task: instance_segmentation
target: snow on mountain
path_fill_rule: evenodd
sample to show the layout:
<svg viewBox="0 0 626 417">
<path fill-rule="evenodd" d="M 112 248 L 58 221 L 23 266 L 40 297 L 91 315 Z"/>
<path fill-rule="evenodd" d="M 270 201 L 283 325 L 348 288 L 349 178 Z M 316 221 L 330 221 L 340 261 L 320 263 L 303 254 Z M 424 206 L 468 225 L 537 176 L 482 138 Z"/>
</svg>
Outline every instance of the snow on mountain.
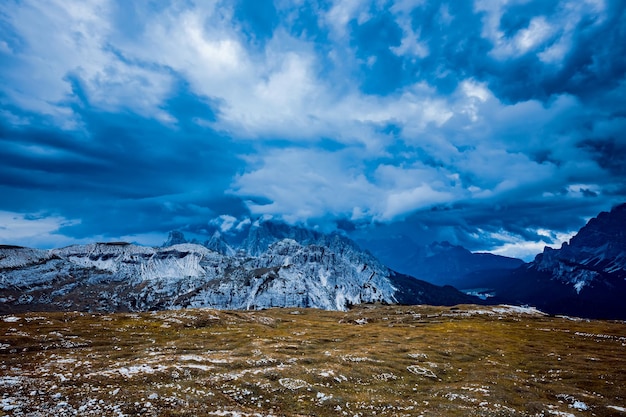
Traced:
<svg viewBox="0 0 626 417">
<path fill-rule="evenodd" d="M 51 255 L 48 251 L 17 246 L 4 245 L 0 245 L 0 269 L 17 268 L 44 262 L 49 259 Z"/>
<path fill-rule="evenodd" d="M 77 266 L 85 268 L 92 268 L 113 273 L 130 268 L 142 258 L 150 258 L 156 251 L 152 248 L 133 245 L 125 243 L 96 243 L 84 245 L 75 245 L 59 249 L 52 249 L 50 253 Z"/>
<path fill-rule="evenodd" d="M 352 263 L 346 257 L 328 250 L 327 248 L 313 245 L 304 246 L 291 239 L 284 239 L 271 245 L 266 252 L 257 257 L 242 259 L 241 267 L 224 279 L 202 288 L 187 299 L 191 306 L 218 306 L 225 303 L 231 308 L 242 309 L 288 306 L 299 307 L 312 307 L 333 310 L 344 310 L 348 305 L 366 302 L 395 302 L 394 294 L 396 290 L 387 279 L 389 271 L 385 269 L 373 270 L 366 265 Z"/>
<path fill-rule="evenodd" d="M 595 318 L 616 319 L 626 319 L 626 306 L 623 301 L 626 296 L 626 203 L 614 208 L 609 212 L 604 212 L 589 221 L 568 243 L 564 243 L 560 249 L 545 248 L 542 254 L 537 255 L 534 261 L 499 277 L 494 288 L 496 295 L 494 301 L 499 302 L 532 304 L 545 312 Z"/>
<path fill-rule="evenodd" d="M 219 231 L 215 231 L 211 238 L 204 243 L 204 246 L 209 249 L 222 254 L 225 255 L 231 256 L 235 255 L 236 251 L 223 237 Z"/>
<path fill-rule="evenodd" d="M 626 203 L 613 208 L 610 212 L 602 212 L 597 217 L 592 219 L 568 242 L 564 243 L 560 249 L 545 248 L 542 254 L 539 254 L 531 264 L 530 268 L 549 273 L 555 279 L 572 285 L 579 294 L 586 287 L 598 281 L 626 280 Z"/>
<path fill-rule="evenodd" d="M 452 288 L 416 287 L 417 279 L 406 295 L 402 293 L 407 284 L 393 272 L 378 262 L 371 254 L 361 251 L 351 240 L 339 235 L 324 235 L 299 229 L 289 230 L 283 226 L 258 227 L 245 242 L 250 252 L 241 249 L 236 252 L 229 246 L 221 253 L 198 244 L 180 243 L 158 248 L 145 247 L 124 243 L 100 243 L 73 246 L 47 251 L 38 251 L 25 248 L 0 248 L 0 309 L 7 311 L 66 309 L 97 311 L 136 311 L 193 307 L 208 307 L 224 309 L 255 309 L 273 307 L 310 307 L 342 311 L 352 304 L 368 302 L 425 302 L 447 304 L 475 301 Z M 184 235 L 171 233 L 168 241 L 185 242 Z M 289 238 L 280 239 L 276 236 L 294 236 L 302 242 Z M 250 253 L 259 251 L 267 244 L 267 248 L 254 256 Z"/>
</svg>

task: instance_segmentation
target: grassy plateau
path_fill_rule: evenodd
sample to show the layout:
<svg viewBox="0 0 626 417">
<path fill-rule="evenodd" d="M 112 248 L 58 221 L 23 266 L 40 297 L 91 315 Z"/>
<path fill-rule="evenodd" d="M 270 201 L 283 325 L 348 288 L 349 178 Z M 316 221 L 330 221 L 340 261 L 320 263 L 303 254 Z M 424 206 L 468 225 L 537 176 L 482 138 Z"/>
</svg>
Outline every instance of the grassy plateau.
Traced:
<svg viewBox="0 0 626 417">
<path fill-rule="evenodd" d="M 366 416 L 626 416 L 626 323 L 545 316 L 535 310 L 504 306 L 491 307 L 464 305 L 454 307 L 362 305 L 344 313 L 306 309 L 277 309 L 258 311 L 182 310 L 135 314 L 33 313 L 0 316 L 0 416 Z"/>
</svg>

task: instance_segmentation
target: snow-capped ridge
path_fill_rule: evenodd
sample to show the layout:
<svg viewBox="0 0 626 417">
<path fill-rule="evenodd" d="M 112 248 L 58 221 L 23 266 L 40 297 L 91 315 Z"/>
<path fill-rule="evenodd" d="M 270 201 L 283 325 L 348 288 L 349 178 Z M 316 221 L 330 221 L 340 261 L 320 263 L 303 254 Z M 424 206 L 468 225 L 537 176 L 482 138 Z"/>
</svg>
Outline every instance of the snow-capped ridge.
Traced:
<svg viewBox="0 0 626 417">
<path fill-rule="evenodd" d="M 551 314 L 561 314 L 591 318 L 610 319 L 626 319 L 626 310 L 624 306 L 624 296 L 626 292 L 626 204 L 614 208 L 609 212 L 604 212 L 593 218 L 575 235 L 558 249 L 547 247 L 531 262 L 501 278 L 497 287 L 495 302 L 521 303 L 534 305 Z"/>
<path fill-rule="evenodd" d="M 236 251 L 223 237 L 222 233 L 216 230 L 209 240 L 205 241 L 204 246 L 216 252 L 226 255 L 231 256 L 235 255 Z"/>
<path fill-rule="evenodd" d="M 193 307 L 207 307 L 225 309 L 254 309 L 276 307 L 309 307 L 344 311 L 351 305 L 362 303 L 395 303 L 404 283 L 390 270 L 378 262 L 370 253 L 360 250 L 354 242 L 338 234 L 326 235 L 278 224 L 265 225 L 262 221 L 256 231 L 245 243 L 254 245 L 223 253 L 195 243 L 188 243 L 182 234 L 174 235 L 176 244 L 155 248 L 123 243 L 99 243 L 72 246 L 39 253 L 39 263 L 7 270 L 0 275 L 0 292 L 4 291 L 11 309 L 42 305 L 82 310 L 131 311 Z M 430 297 L 430 287 L 402 297 L 404 301 L 454 303 L 471 302 L 470 298 L 449 287 Z M 247 248 L 260 248 L 259 242 L 268 246 L 255 256 Z M 26 261 L 12 262 L 16 265 L 25 265 Z M 223 235 L 214 234 L 215 241 Z M 16 250 L 6 249 L 0 254 Z"/>
<path fill-rule="evenodd" d="M 47 261 L 52 256 L 50 251 L 9 245 L 0 245 L 0 270 L 7 268 L 13 268 L 24 267 Z"/>
<path fill-rule="evenodd" d="M 575 235 L 559 249 L 546 247 L 543 252 L 535 257 L 530 267 L 540 271 L 549 272 L 553 278 L 573 285 L 578 293 L 588 286 L 599 280 L 605 280 L 612 276 L 626 278 L 626 203 L 614 208 L 609 212 L 602 212 L 597 217 L 593 218 Z"/>
</svg>

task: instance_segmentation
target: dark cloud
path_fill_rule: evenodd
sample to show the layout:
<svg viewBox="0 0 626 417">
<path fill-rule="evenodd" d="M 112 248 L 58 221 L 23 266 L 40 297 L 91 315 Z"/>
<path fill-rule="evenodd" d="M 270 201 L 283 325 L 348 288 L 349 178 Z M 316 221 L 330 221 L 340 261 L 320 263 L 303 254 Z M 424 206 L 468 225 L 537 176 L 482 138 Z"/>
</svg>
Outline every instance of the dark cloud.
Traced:
<svg viewBox="0 0 626 417">
<path fill-rule="evenodd" d="M 21 214 L 0 216 L 33 223 L 51 219 L 68 238 L 130 235 L 181 228 L 202 232 L 210 219 L 225 213 L 239 219 L 265 214 L 326 229 L 336 228 L 351 234 L 408 235 L 415 241 L 447 240 L 479 251 L 521 241 L 548 243 L 582 226 L 586 219 L 626 198 L 626 136 L 626 6 L 624 2 L 531 1 L 507 3 L 483 1 L 367 2 L 230 2 L 154 1 L 142 4 L 119 1 L 102 3 L 96 13 L 75 14 L 63 4 L 26 6 L 18 1 L 0 5 L 0 189 L 0 210 Z"/>
<path fill-rule="evenodd" d="M 587 220 L 600 212 L 610 209 L 604 201 L 592 198 L 564 200 L 554 198 L 531 201 L 523 200 L 488 204 L 476 202 L 437 207 L 417 212 L 408 217 L 405 221 L 387 224 L 377 224 L 373 233 L 369 226 L 359 229 L 356 224 L 349 228 L 344 225 L 343 229 L 349 231 L 357 239 L 367 240 L 375 236 L 379 238 L 395 238 L 405 236 L 417 245 L 426 245 L 434 241 L 446 241 L 463 246 L 471 250 L 481 251 L 499 247 L 508 242 L 507 238 L 515 236 L 530 242 L 541 242 L 546 245 L 560 244 L 555 233 L 567 233 L 577 230 L 586 224 Z M 538 233 L 538 225 L 548 231 L 552 231 L 553 236 Z M 502 232 L 511 234 L 503 237 Z"/>
<path fill-rule="evenodd" d="M 503 99 L 514 102 L 531 99 L 546 100 L 557 94 L 572 94 L 585 99 L 596 96 L 602 92 L 613 88 L 624 78 L 626 67 L 626 46 L 624 42 L 626 22 L 626 5 L 619 1 L 609 1 L 606 12 L 601 16 L 583 16 L 571 34 L 571 48 L 558 63 L 543 63 L 533 50 L 517 58 L 498 63 L 493 62 L 489 63 L 487 77 L 490 85 Z M 530 17 L 541 15 L 540 10 L 531 7 L 521 9 L 511 8 L 506 15 L 522 16 L 528 21 Z M 563 32 L 557 32 L 551 39 L 548 46 L 559 40 L 558 36 L 564 36 Z M 550 12 L 558 12 L 559 8 L 545 11 L 550 18 Z M 515 28 L 504 24 L 505 31 Z M 566 19 L 567 15 L 559 18 Z"/>
<path fill-rule="evenodd" d="M 452 2 L 445 4 L 446 17 L 442 16 L 442 2 L 429 1 L 411 10 L 411 27 L 428 48 L 428 53 L 425 57 L 401 59 L 389 52 L 389 48 L 398 46 L 400 40 L 399 29 L 393 17 L 384 12 L 362 24 L 353 23 L 351 29 L 360 57 L 375 56 L 378 61 L 369 67 L 363 66 L 366 79 L 378 79 L 383 93 L 418 80 L 426 80 L 445 94 L 454 90 L 460 81 L 468 77 L 487 82 L 496 95 L 507 102 L 517 102 L 531 99 L 548 100 L 554 95 L 567 93 L 583 97 L 592 97 L 615 86 L 623 78 L 626 67 L 626 46 L 624 42 L 626 22 L 626 5 L 620 1 L 607 1 L 607 10 L 600 15 L 583 14 L 571 33 L 563 33 L 564 20 L 575 18 L 565 13 L 568 8 L 575 9 L 574 2 L 555 2 L 533 1 L 507 7 L 498 22 L 505 41 L 511 42 L 518 32 L 527 28 L 534 17 L 544 16 L 548 23 L 556 27 L 555 31 L 538 46 L 503 59 L 496 58 L 492 53 L 495 45 L 483 36 L 483 27 L 486 16 L 485 11 L 475 10 L 472 2 Z M 560 41 L 563 36 L 569 50 L 558 63 L 544 63 L 537 54 Z"/>
<path fill-rule="evenodd" d="M 489 66 L 491 60 L 488 56 L 491 44 L 481 36 L 481 15 L 474 12 L 471 2 L 449 2 L 446 9 L 449 18 L 442 17 L 442 3 L 430 1 L 415 9 L 411 13 L 411 22 L 413 30 L 420 34 L 420 38 L 425 42 L 428 48 L 428 55 L 409 65 L 409 70 L 415 73 L 418 80 L 426 80 L 436 86 L 442 94 L 449 94 L 456 89 L 459 81 L 469 76 L 482 80 L 488 74 Z"/>
<path fill-rule="evenodd" d="M 4 162 L 0 168 L 0 186 L 11 199 L 3 203 L 3 208 L 18 211 L 62 213 L 65 217 L 81 219 L 81 224 L 63 227 L 60 232 L 79 238 L 95 235 L 115 236 L 156 230 L 164 232 L 188 223 L 205 223 L 214 216 L 225 213 L 245 214 L 247 210 L 238 198 L 223 195 L 242 163 L 238 156 L 245 149 L 228 138 L 193 122 L 199 116 L 210 120 L 212 113 L 211 100 L 193 95 L 184 86 L 163 106 L 177 119 L 170 126 L 132 113 L 111 113 L 97 110 L 89 103 L 79 80 L 73 82 L 75 97 L 83 99 L 71 105 L 75 115 L 80 118 L 81 128 L 67 132 L 51 126 L 44 116 L 22 112 L 20 116 L 29 118 L 30 124 L 20 127 L 3 124 L 0 130 L 0 157 Z"/>
<path fill-rule="evenodd" d="M 610 138 L 584 140 L 578 144 L 580 148 L 588 152 L 595 161 L 603 168 L 615 176 L 621 178 L 626 178 L 626 140 L 621 140 Z"/>
<path fill-rule="evenodd" d="M 505 9 L 500 20 L 500 26 L 502 29 L 505 37 L 510 38 L 514 37 L 517 32 L 526 28 L 530 25 L 532 18 L 536 16 L 549 16 L 556 13 L 562 5 L 555 1 L 548 2 L 539 0 L 534 0 L 517 4 L 512 4 Z"/>
</svg>

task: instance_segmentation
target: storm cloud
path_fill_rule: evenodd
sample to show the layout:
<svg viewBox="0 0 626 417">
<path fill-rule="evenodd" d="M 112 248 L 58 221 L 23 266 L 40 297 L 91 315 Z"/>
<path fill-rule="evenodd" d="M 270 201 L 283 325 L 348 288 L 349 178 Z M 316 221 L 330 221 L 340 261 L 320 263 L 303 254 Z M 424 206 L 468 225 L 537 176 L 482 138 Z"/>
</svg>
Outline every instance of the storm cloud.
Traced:
<svg viewBox="0 0 626 417">
<path fill-rule="evenodd" d="M 620 1 L 531 0 L 458 2 L 428 1 L 235 2 L 221 1 L 200 3 L 168 1 L 141 4 L 110 0 L 70 1 L 5 1 L 0 6 L 0 216 L 0 243 L 52 246 L 96 239 L 125 239 L 147 244 L 159 244 L 169 229 L 202 230 L 222 215 L 239 220 L 267 216 L 329 230 L 337 227 L 355 235 L 409 235 L 416 241 L 449 240 L 472 249 L 525 256 L 545 244 L 556 244 L 583 225 L 588 218 L 625 200 L 626 194 L 626 42 L 626 5 Z"/>
</svg>

